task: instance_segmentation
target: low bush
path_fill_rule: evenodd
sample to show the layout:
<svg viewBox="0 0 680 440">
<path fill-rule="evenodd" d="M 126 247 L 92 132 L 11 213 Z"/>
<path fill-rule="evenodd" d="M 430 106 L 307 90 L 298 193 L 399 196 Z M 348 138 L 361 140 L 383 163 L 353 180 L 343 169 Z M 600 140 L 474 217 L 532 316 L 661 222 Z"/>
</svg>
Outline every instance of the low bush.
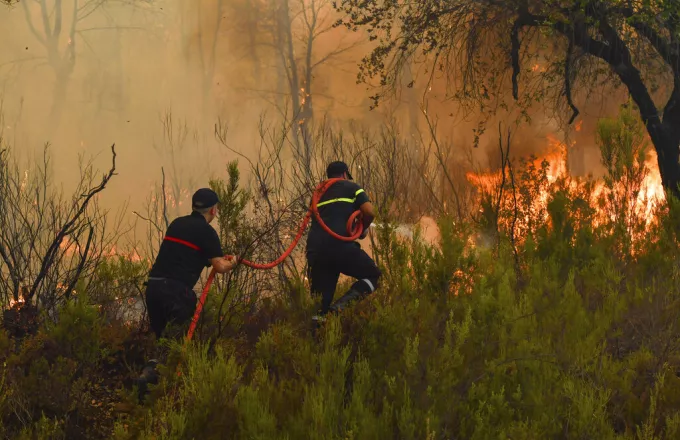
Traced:
<svg viewBox="0 0 680 440">
<path fill-rule="evenodd" d="M 249 282 L 227 282 L 211 291 L 200 330 L 192 343 L 173 343 L 159 383 L 143 406 L 134 402 L 131 380 L 139 371 L 146 339 L 80 294 L 61 309 L 56 323 L 47 320 L 32 334 L 16 337 L 0 333 L 0 355 L 4 364 L 0 407 L 3 435 L 22 438 L 211 439 L 382 439 L 515 438 L 528 439 L 674 439 L 680 437 L 680 317 L 678 214 L 675 199 L 657 210 L 651 223 L 644 215 L 600 216 L 602 204 L 623 200 L 613 191 L 629 191 L 641 173 L 610 172 L 604 198 L 595 198 L 596 184 L 559 179 L 546 186 L 546 175 L 528 162 L 515 169 L 525 199 L 484 203 L 479 223 L 463 223 L 444 217 L 438 220 L 440 239 L 433 245 L 424 244 L 417 229 L 412 240 L 399 239 L 387 227 L 374 235 L 377 257 L 384 275 L 379 290 L 314 331 L 310 322 L 315 310 L 302 277 L 286 280 L 284 294 L 256 298 L 248 307 L 225 310 L 223 304 L 240 304 L 244 290 L 258 286 Z M 630 120 L 607 121 L 600 135 L 615 134 Z M 543 188 L 544 205 L 538 211 L 532 206 L 535 188 Z M 130 277 L 134 270 L 107 270 L 109 279 Z M 620 187 L 616 176 L 627 176 L 626 185 Z M 244 267 L 234 276 L 247 281 Z M 639 152 L 613 157 L 640 158 Z M 618 143 L 607 143 L 608 152 Z M 522 222 L 512 221 L 521 212 Z"/>
<path fill-rule="evenodd" d="M 633 262 L 610 251 L 610 239 L 588 224 L 576 222 L 564 207 L 574 204 L 567 194 L 555 194 L 548 208 L 552 224 L 573 224 L 573 233 L 557 227 L 539 229 L 521 248 L 521 277 L 516 273 L 515 252 L 506 239 L 498 250 L 469 248 L 466 232 L 442 220 L 442 238 L 438 247 L 394 241 L 383 287 L 370 298 L 339 318 L 332 318 L 316 336 L 305 320 L 284 318 L 270 325 L 251 349 L 244 352 L 231 343 L 218 344 L 212 356 L 201 343 L 176 350 L 182 357 L 179 377 L 168 373 L 150 410 L 138 415 L 136 426 L 128 420 L 117 425 L 118 438 L 414 438 L 615 438 L 628 439 L 677 438 L 680 418 L 680 340 L 677 333 L 678 315 L 677 269 L 671 268 L 680 255 L 660 240 L 652 240 Z M 658 260 L 662 247 L 665 264 Z"/>
<path fill-rule="evenodd" d="M 124 390 L 131 387 L 131 371 L 138 370 L 148 349 L 148 338 L 130 330 L 122 321 L 106 322 L 104 313 L 97 307 L 90 304 L 87 297 L 69 300 L 60 310 L 57 322 L 46 319 L 33 335 L 19 341 L 8 337 L 5 329 L 0 335 L 0 357 L 3 363 L 2 400 L 0 404 L 1 434 L 7 438 L 38 438 L 42 439 L 67 438 L 105 438 L 109 435 L 116 416 L 116 407 L 128 393 Z M 20 315 L 21 307 L 14 307 Z"/>
</svg>

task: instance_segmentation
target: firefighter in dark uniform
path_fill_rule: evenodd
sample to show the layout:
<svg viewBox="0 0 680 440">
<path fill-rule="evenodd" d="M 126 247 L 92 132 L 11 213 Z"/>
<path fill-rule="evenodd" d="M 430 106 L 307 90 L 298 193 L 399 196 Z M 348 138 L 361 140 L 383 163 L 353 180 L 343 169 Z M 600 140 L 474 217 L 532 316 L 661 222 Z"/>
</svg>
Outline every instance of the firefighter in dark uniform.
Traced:
<svg viewBox="0 0 680 440">
<path fill-rule="evenodd" d="M 195 311 L 197 298 L 193 290 L 204 268 L 212 266 L 218 274 L 228 272 L 237 264 L 235 259 L 229 261 L 223 252 L 218 234 L 210 224 L 216 216 L 218 198 L 216 193 L 210 189 L 205 188 L 197 190 L 192 199 L 192 213 L 176 219 L 170 224 L 150 272 L 146 292 L 146 302 L 151 327 L 157 338 L 161 338 L 168 323 L 175 327 L 183 327 L 189 323 Z M 172 328 L 170 337 L 176 338 L 184 333 Z"/>
<path fill-rule="evenodd" d="M 327 313 L 339 313 L 352 302 L 362 299 L 377 289 L 381 273 L 374 261 L 360 246 L 357 242 L 342 241 L 328 234 L 312 215 L 312 224 L 308 235 L 306 253 L 308 264 L 308 276 L 311 282 L 311 291 L 313 296 L 321 298 L 320 316 L 315 316 L 313 320 L 320 322 Z M 365 191 L 354 182 L 347 166 L 344 162 L 336 161 L 327 166 L 327 177 L 344 179 L 331 185 L 320 199 L 317 205 L 320 217 L 327 226 L 338 235 L 348 236 L 347 223 L 351 214 L 358 209 L 362 212 L 363 231 L 360 238 L 364 239 L 374 218 L 373 207 Z M 357 280 L 345 294 L 334 303 L 332 303 L 339 278 L 341 273 Z"/>
<path fill-rule="evenodd" d="M 216 193 L 208 188 L 201 188 L 192 195 L 192 213 L 175 219 L 169 226 L 154 263 L 149 274 L 145 296 L 151 329 L 157 338 L 180 339 L 186 332 L 187 327 L 193 316 L 197 303 L 197 297 L 193 289 L 204 269 L 211 266 L 218 273 L 225 273 L 233 269 L 237 263 L 236 258 L 225 257 L 218 234 L 210 224 L 216 216 L 219 199 Z M 146 389 L 146 382 L 155 383 L 157 379 L 155 368 L 160 359 L 152 359 L 146 366 L 142 375 L 138 381 L 141 399 Z"/>
</svg>

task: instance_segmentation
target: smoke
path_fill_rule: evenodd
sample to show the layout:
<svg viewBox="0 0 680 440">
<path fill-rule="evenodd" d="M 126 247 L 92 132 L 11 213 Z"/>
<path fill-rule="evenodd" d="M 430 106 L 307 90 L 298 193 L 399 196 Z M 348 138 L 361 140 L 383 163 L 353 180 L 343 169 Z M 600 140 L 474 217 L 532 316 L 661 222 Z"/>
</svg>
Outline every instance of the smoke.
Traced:
<svg viewBox="0 0 680 440">
<path fill-rule="evenodd" d="M 4 118 L 4 137 L 20 153 L 39 152 L 46 142 L 50 142 L 56 178 L 68 187 L 75 183 L 79 156 L 92 159 L 103 169 L 111 159 L 107 156 L 110 145 L 115 143 L 119 154 L 119 174 L 105 195 L 112 206 L 128 198 L 134 206 L 142 202 L 160 176 L 160 168 L 177 169 L 177 174 L 169 178 L 186 180 L 195 179 L 198 186 L 207 186 L 209 174 L 215 172 L 224 155 L 207 131 L 218 117 L 213 107 L 204 108 L 198 84 L 197 69 L 183 59 L 184 36 L 178 30 L 177 19 L 181 16 L 178 2 L 162 1 L 152 3 L 64 0 L 60 2 L 46 1 L 45 12 L 38 2 L 25 2 L 10 9 L 0 8 L 0 33 L 7 43 L 0 56 L 0 76 Z M 48 15 L 47 25 L 43 19 L 43 11 Z"/>
<path fill-rule="evenodd" d="M 119 172 L 101 201 L 112 208 L 128 200 L 132 209 L 141 209 L 156 184 L 160 183 L 162 166 L 169 184 L 188 192 L 206 185 L 212 175 L 225 175 L 226 162 L 237 157 L 214 140 L 214 124 L 219 120 L 229 125 L 229 145 L 251 158 L 256 154 L 260 142 L 258 128 L 261 114 L 266 113 L 274 125 L 286 117 L 292 121 L 295 98 L 312 112 L 304 118 L 318 119 L 326 113 L 337 123 L 355 121 L 373 127 L 395 117 L 403 128 L 402 135 L 414 138 L 431 134 L 425 116 L 438 121 L 436 136 L 454 147 L 461 157 L 470 152 L 482 166 L 492 166 L 498 150 L 497 127 L 512 110 L 490 121 L 477 149 L 472 148 L 474 132 L 480 118 L 472 113 L 461 119 L 459 106 L 446 98 L 446 78 L 434 78 L 429 90 L 405 88 L 396 100 L 384 103 L 377 111 L 369 111 L 371 90 L 356 84 L 357 65 L 371 47 L 364 35 L 331 26 L 337 18 L 330 1 L 302 2 L 298 1 L 206 0 L 111 1 L 107 0 L 46 0 L 42 3 L 24 1 L 10 8 L 0 8 L 0 36 L 5 43 L 0 54 L 0 94 L 3 104 L 3 138 L 27 159 L 37 156 L 46 142 L 51 143 L 55 177 L 67 189 L 76 183 L 78 157 L 91 158 L 102 171 L 110 164 L 109 145 L 117 144 Z M 546 136 L 560 130 L 559 125 L 536 109 L 532 122 L 513 127 L 513 154 L 541 154 L 547 145 Z M 592 153 L 594 120 L 588 108 L 582 109 L 585 122 L 575 141 Z M 429 100 L 426 109 L 421 105 L 424 95 Z"/>
</svg>

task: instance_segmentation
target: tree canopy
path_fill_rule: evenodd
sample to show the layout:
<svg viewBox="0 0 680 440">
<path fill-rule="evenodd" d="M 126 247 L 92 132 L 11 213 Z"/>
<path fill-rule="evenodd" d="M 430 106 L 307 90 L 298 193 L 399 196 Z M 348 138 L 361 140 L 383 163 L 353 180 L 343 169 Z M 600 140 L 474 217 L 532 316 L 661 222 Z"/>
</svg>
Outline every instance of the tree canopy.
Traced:
<svg viewBox="0 0 680 440">
<path fill-rule="evenodd" d="M 664 186 L 679 195 L 680 174 L 680 2 L 672 0 L 422 0 L 417 2 L 402 0 L 367 1 L 363 0 L 337 0 L 334 6 L 347 14 L 344 24 L 351 29 L 365 28 L 377 44 L 370 54 L 362 60 L 359 81 L 380 78 L 380 91 L 372 98 L 377 102 L 394 88 L 404 64 L 425 56 L 439 70 L 448 74 L 451 95 L 467 105 L 478 105 L 484 112 L 514 105 L 526 110 L 534 102 L 543 101 L 559 111 L 568 107 L 569 122 L 573 122 L 580 113 L 573 96 L 588 96 L 594 92 L 624 86 L 637 106 L 658 155 L 659 166 Z M 511 94 L 514 104 L 506 98 Z"/>
</svg>

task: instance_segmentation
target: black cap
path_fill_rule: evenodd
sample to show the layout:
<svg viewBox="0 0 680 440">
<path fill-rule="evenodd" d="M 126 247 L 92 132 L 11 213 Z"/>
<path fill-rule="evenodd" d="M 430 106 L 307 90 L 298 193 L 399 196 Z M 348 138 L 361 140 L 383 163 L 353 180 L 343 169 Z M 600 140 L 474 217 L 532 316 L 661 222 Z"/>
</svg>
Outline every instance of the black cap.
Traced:
<svg viewBox="0 0 680 440">
<path fill-rule="evenodd" d="M 192 207 L 195 209 L 202 209 L 209 208 L 217 204 L 219 201 L 217 194 L 213 190 L 209 188 L 201 188 L 194 193 L 192 197 Z"/>
<path fill-rule="evenodd" d="M 338 176 L 346 172 L 348 176 L 349 180 L 354 180 L 353 179 L 349 171 L 348 166 L 344 162 L 340 161 L 334 161 L 328 165 L 327 170 L 327 177 L 329 178 Z"/>
</svg>

